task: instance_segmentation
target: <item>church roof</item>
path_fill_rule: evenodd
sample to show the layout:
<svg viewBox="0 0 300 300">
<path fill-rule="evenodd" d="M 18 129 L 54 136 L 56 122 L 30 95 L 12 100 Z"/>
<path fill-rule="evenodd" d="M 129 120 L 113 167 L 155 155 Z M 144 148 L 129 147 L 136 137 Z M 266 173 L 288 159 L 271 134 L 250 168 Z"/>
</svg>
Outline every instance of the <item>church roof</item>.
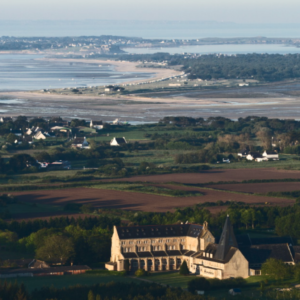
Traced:
<svg viewBox="0 0 300 300">
<path fill-rule="evenodd" d="M 225 260 L 227 254 L 231 247 L 239 248 L 233 231 L 229 216 L 227 216 L 223 229 L 218 245 L 214 258 L 214 259 L 219 260 Z"/>
<path fill-rule="evenodd" d="M 116 227 L 118 235 L 120 239 L 132 239 L 159 238 L 186 237 L 184 236 L 194 237 L 198 237 L 202 233 L 203 225 L 187 224 L 175 224 L 173 225 L 162 225 L 146 226 Z"/>
<path fill-rule="evenodd" d="M 263 245 L 254 245 L 250 247 L 241 247 L 241 249 L 240 249 L 242 253 L 248 261 L 250 265 L 256 264 L 263 264 L 267 259 L 272 258 L 284 261 L 285 262 L 289 262 L 293 261 L 293 258 L 291 250 L 288 244 L 267 244 Z"/>
</svg>

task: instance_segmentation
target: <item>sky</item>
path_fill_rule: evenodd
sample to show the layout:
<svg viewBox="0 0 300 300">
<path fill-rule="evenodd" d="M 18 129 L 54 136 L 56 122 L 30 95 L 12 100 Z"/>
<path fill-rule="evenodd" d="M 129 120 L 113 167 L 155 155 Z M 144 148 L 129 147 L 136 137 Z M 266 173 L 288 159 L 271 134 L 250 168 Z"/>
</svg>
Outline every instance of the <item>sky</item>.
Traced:
<svg viewBox="0 0 300 300">
<path fill-rule="evenodd" d="M 300 0 L 209 0 L 117 0 L 10 0 L 1 0 L 0 20 L 89 20 L 93 19 L 102 20 L 172 20 L 185 21 L 189 20 L 202 21 L 211 21 L 245 23 L 300 23 L 299 17 L 300 5 Z"/>
</svg>

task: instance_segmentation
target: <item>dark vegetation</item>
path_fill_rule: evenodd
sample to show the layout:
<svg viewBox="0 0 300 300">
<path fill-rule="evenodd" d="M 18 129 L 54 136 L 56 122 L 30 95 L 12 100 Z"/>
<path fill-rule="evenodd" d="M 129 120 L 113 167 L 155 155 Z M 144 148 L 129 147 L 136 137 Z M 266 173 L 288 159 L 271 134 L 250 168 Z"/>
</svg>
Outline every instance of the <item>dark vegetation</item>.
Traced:
<svg viewBox="0 0 300 300">
<path fill-rule="evenodd" d="M 161 52 L 163 53 L 147 54 L 121 55 L 119 58 L 120 60 L 161 62 L 166 61 L 170 67 L 181 66 L 183 71 L 188 74 L 188 79 L 195 79 L 199 78 L 204 80 L 219 79 L 255 79 L 261 81 L 277 81 L 300 77 L 300 63 L 299 65 L 300 56 L 297 54 L 282 55 L 278 54 L 255 54 L 219 55 L 212 54 L 210 55 L 172 55 Z"/>
<path fill-rule="evenodd" d="M 199 300 L 203 299 L 212 300 L 215 298 L 198 296 L 192 294 L 179 288 L 177 289 L 173 289 L 156 284 L 151 284 L 142 282 L 138 284 L 134 283 L 129 283 L 113 282 L 105 284 L 99 284 L 90 286 L 78 285 L 67 288 L 59 289 L 52 287 L 43 287 L 35 290 L 30 294 L 23 285 L 13 284 L 8 284 L 5 282 L 0 284 L 0 296 L 2 299 L 21 300 L 43 300 L 50 299 L 71 300 L 75 299 L 82 300 L 113 300 L 117 299 L 130 300 L 153 300 L 157 299 L 164 300 L 171 300 L 175 299 L 180 300 Z"/>
</svg>

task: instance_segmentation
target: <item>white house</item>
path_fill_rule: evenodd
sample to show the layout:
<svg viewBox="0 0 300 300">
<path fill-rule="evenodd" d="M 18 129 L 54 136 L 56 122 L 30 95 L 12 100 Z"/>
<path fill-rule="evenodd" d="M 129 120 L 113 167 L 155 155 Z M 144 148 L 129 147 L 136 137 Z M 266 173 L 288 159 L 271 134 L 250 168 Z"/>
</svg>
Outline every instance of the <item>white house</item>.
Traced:
<svg viewBox="0 0 300 300">
<path fill-rule="evenodd" d="M 115 137 L 111 140 L 110 145 L 113 146 L 120 146 L 126 144 L 127 144 L 127 142 L 125 138 L 126 137 L 121 138 L 117 138 Z"/>
<path fill-rule="evenodd" d="M 239 157 L 246 158 L 249 153 L 249 151 L 247 150 L 241 150 L 242 151 L 238 152 L 237 156 L 238 154 Z"/>
<path fill-rule="evenodd" d="M 9 122 L 13 121 L 11 117 L 1 117 L 0 120 L 1 123 Z"/>
<path fill-rule="evenodd" d="M 251 161 L 255 160 L 257 162 L 268 161 L 268 158 L 264 157 L 259 153 L 255 152 L 250 152 L 246 157 L 246 159 Z"/>
<path fill-rule="evenodd" d="M 87 142 L 86 137 L 76 137 L 75 135 L 75 138 L 72 143 L 72 147 L 74 148 L 89 149 L 90 149 L 89 143 Z"/>
<path fill-rule="evenodd" d="M 265 152 L 261 155 L 264 157 L 268 158 L 268 160 L 279 160 L 279 156 L 278 153 L 270 151 L 263 151 Z"/>
<path fill-rule="evenodd" d="M 39 131 L 32 137 L 35 139 L 40 139 L 45 140 L 46 139 L 46 135 L 44 134 L 40 131 Z"/>
<path fill-rule="evenodd" d="M 104 129 L 103 128 L 103 122 L 101 121 L 95 121 L 91 120 L 90 124 L 90 128 L 94 128 L 98 130 Z"/>
</svg>

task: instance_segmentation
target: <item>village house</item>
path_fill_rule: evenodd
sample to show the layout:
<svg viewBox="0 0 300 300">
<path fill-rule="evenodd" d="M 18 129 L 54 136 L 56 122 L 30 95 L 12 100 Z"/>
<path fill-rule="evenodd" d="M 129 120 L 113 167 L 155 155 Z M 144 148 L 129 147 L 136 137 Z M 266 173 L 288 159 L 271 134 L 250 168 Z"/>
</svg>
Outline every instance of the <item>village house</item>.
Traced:
<svg viewBox="0 0 300 300">
<path fill-rule="evenodd" d="M 242 150 L 239 152 L 238 152 L 237 156 L 244 158 L 246 158 L 249 153 L 249 151 L 245 149 L 243 150 Z"/>
<path fill-rule="evenodd" d="M 268 161 L 268 158 L 267 157 L 263 157 L 260 153 L 256 152 L 249 152 L 249 153 L 246 157 L 247 160 L 253 161 L 253 160 L 257 162 Z"/>
<path fill-rule="evenodd" d="M 33 144 L 34 141 L 33 140 L 32 136 L 23 135 L 25 136 L 21 137 L 18 137 L 15 141 L 14 143 L 17 144 L 22 144 L 24 143 Z"/>
<path fill-rule="evenodd" d="M 89 143 L 87 142 L 86 137 L 77 137 L 75 136 L 74 140 L 72 142 L 72 147 L 75 148 L 86 149 L 90 149 Z"/>
<path fill-rule="evenodd" d="M 101 121 L 95 121 L 91 120 L 90 124 L 90 128 L 94 128 L 98 130 L 104 129 L 103 128 L 103 122 Z"/>
<path fill-rule="evenodd" d="M 290 237 L 252 238 L 247 234 L 241 235 L 236 238 L 230 220 L 229 216 L 227 216 L 219 242 L 215 244 L 215 239 L 209 230 L 207 222 L 202 225 L 190 224 L 159 225 L 149 226 L 123 227 L 115 227 L 112 238 L 111 255 L 110 261 L 104 265 L 109 270 L 115 270 L 122 271 L 125 267 L 125 261 L 129 262 L 130 271 L 134 271 L 141 268 L 150 271 L 178 270 L 184 260 L 186 261 L 190 272 L 194 274 L 210 278 L 216 278 L 221 279 L 241 277 L 246 278 L 250 276 L 260 275 L 262 264 L 269 258 L 274 258 L 282 260 L 286 264 L 294 264 L 300 261 L 300 246 L 293 246 L 293 242 Z"/>
<path fill-rule="evenodd" d="M 127 144 L 127 142 L 125 138 L 126 137 L 120 138 L 118 138 L 114 137 L 110 142 L 110 146 L 121 146 Z"/>
<path fill-rule="evenodd" d="M 267 151 L 266 149 L 262 155 L 262 156 L 267 158 L 269 160 L 279 160 L 279 154 L 277 152 L 273 151 Z"/>
<path fill-rule="evenodd" d="M 1 117 L 0 120 L 1 124 L 2 123 L 12 122 L 14 120 L 10 117 Z"/>
<path fill-rule="evenodd" d="M 58 170 L 71 169 L 71 165 L 69 161 L 64 161 L 60 160 L 51 163 L 47 162 L 38 162 L 39 166 L 41 169 L 52 170 Z"/>
<path fill-rule="evenodd" d="M 13 135 L 21 137 L 22 135 L 22 131 L 20 130 L 16 130 L 10 129 L 10 133 L 15 134 Z"/>
<path fill-rule="evenodd" d="M 47 138 L 45 134 L 41 131 L 36 132 L 33 136 L 34 139 L 42 140 L 40 139 L 45 140 Z"/>
</svg>

